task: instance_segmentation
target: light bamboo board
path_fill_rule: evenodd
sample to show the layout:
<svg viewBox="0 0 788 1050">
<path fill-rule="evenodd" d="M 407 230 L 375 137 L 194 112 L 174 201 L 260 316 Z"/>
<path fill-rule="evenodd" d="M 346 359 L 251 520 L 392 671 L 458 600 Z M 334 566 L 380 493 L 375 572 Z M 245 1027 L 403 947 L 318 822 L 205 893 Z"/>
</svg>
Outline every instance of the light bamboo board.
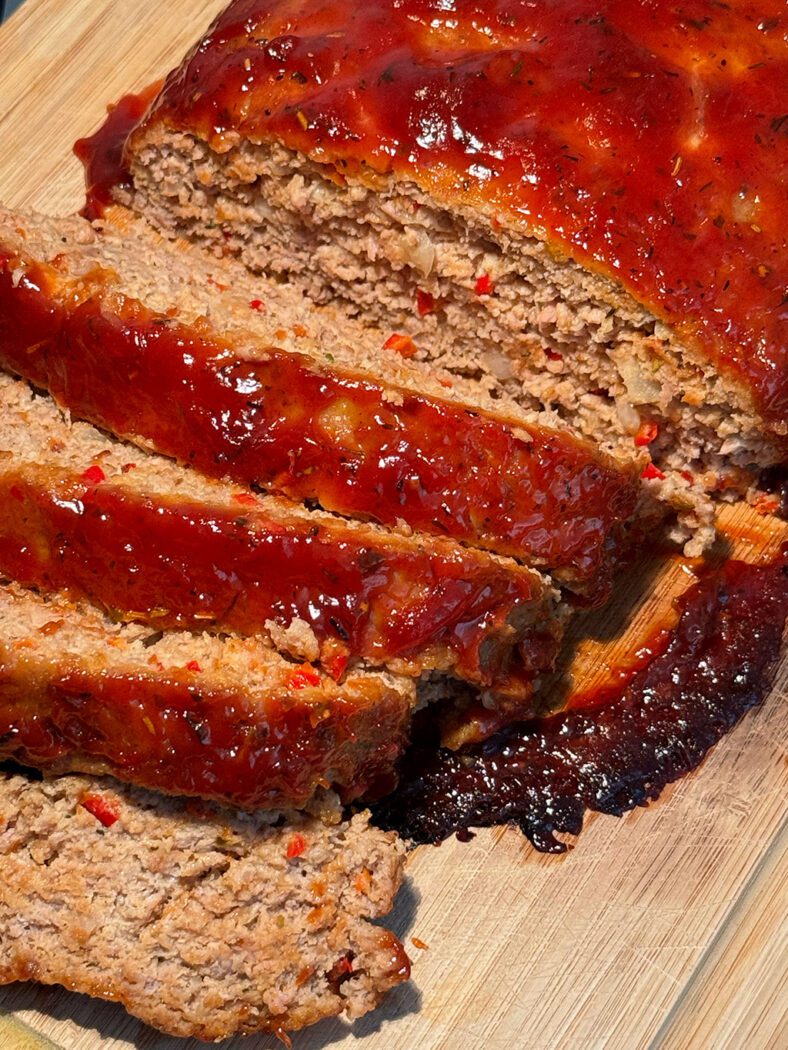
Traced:
<svg viewBox="0 0 788 1050">
<path fill-rule="evenodd" d="M 453 841 L 415 851 L 393 921 L 414 956 L 414 982 L 394 993 L 380 1011 L 350 1027 L 330 1021 L 296 1037 L 296 1050 L 571 1050 L 697 1050 L 780 1050 L 787 1047 L 788 806 L 786 802 L 786 694 L 788 666 L 784 666 L 772 696 L 716 749 L 700 771 L 669 790 L 657 804 L 621 819 L 591 817 L 575 849 L 562 859 L 537 855 L 513 829 L 482 832 L 469 845 Z M 81 204 L 81 172 L 70 151 L 73 141 L 99 124 L 107 101 L 139 88 L 170 69 L 222 5 L 222 0 L 29 0 L 0 32 L 0 198 L 12 205 L 66 214 Z M 19 985 L 0 992 L 0 1047 L 58 1046 L 68 1050 L 187 1049 L 193 1045 L 166 1039 L 128 1018 L 121 1008 L 53 989 Z M 654 579 L 636 578 L 578 646 L 575 667 L 589 685 L 609 660 L 629 650 L 690 580 L 677 563 Z M 755 558 L 782 535 L 751 512 L 736 509 L 725 516 L 727 531 L 745 557 Z M 263 1037 L 236 1046 L 277 1047 L 275 1040 Z M 409 944 L 414 935 L 430 947 L 420 951 Z"/>
</svg>

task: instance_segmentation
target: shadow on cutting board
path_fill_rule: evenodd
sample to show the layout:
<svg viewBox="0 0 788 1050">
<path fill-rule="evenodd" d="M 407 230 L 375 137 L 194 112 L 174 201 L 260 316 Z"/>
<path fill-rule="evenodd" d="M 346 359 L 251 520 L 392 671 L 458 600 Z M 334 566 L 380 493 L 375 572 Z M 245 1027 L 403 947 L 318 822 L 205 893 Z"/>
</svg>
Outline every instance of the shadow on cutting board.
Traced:
<svg viewBox="0 0 788 1050">
<path fill-rule="evenodd" d="M 53 1043 L 43 1045 L 57 1046 L 58 1033 L 52 1030 L 52 1022 L 68 1022 L 72 1041 L 74 1024 L 95 1034 L 102 1044 L 114 1040 L 124 1041 L 137 1050 L 193 1050 L 208 1045 L 198 1041 L 164 1036 L 132 1017 L 118 1004 L 105 1002 L 58 987 L 19 983 L 0 990 L 0 1021 L 6 1012 L 34 1012 L 45 1016 Z M 381 1030 L 389 1024 L 421 1009 L 421 993 L 412 981 L 394 989 L 377 1009 L 352 1024 L 331 1017 L 293 1036 L 295 1050 L 322 1050 L 349 1036 L 359 1040 Z M 421 897 L 408 880 L 398 895 L 395 909 L 379 923 L 391 929 L 405 942 L 413 924 Z M 275 1036 L 262 1035 L 232 1038 L 214 1045 L 219 1050 L 283 1050 L 283 1045 Z"/>
<path fill-rule="evenodd" d="M 7 1009 L 16 1014 L 29 1011 L 43 1015 L 48 1022 L 49 1038 L 39 1043 L 33 1030 L 31 1046 L 59 1047 L 58 1033 L 52 1029 L 57 1022 L 67 1022 L 69 1043 L 74 1040 L 76 1027 L 83 1039 L 91 1031 L 102 1044 L 116 1040 L 136 1050 L 196 1050 L 209 1045 L 198 1041 L 164 1036 L 132 1017 L 118 1004 L 101 1001 L 57 987 L 28 984 L 12 985 L 0 993 L 0 1022 Z M 370 1014 L 352 1024 L 335 1019 L 327 1019 L 303 1031 L 292 1033 L 295 1050 L 322 1050 L 349 1036 L 359 1040 L 383 1029 L 389 1024 L 421 1009 L 421 994 L 412 982 L 395 988 L 381 1006 Z M 283 1045 L 275 1036 L 262 1034 L 228 1039 L 220 1043 L 210 1044 L 220 1050 L 283 1050 Z"/>
</svg>

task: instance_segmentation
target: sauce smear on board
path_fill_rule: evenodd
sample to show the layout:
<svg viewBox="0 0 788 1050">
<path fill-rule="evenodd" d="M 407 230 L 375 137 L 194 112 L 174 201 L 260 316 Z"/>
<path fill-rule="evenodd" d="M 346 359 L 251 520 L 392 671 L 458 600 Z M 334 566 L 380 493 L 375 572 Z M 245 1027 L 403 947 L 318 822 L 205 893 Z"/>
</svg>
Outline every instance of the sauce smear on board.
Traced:
<svg viewBox="0 0 788 1050">
<path fill-rule="evenodd" d="M 436 750 L 417 728 L 412 737 L 425 742 L 406 756 L 398 790 L 377 807 L 376 821 L 417 842 L 437 842 L 456 832 L 463 838 L 469 828 L 506 823 L 517 824 L 540 852 L 561 853 L 568 848 L 556 833 L 579 834 L 586 809 L 617 815 L 656 798 L 665 786 L 697 767 L 711 747 L 766 695 L 778 656 L 788 608 L 788 544 L 771 564 L 753 565 L 733 560 L 698 581 L 679 599 L 681 615 L 668 644 L 611 699 L 607 689 L 598 699 L 587 695 L 584 706 L 542 720 L 515 726 L 464 752 Z"/>
</svg>

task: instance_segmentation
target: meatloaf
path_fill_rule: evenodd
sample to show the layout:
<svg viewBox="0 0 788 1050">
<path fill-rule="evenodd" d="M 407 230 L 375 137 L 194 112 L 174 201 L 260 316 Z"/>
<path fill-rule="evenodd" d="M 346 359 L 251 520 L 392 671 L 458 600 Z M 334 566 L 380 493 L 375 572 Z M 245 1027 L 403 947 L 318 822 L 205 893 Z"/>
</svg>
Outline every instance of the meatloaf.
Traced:
<svg viewBox="0 0 788 1050">
<path fill-rule="evenodd" d="M 407 740 L 415 693 L 412 679 L 360 671 L 349 673 L 341 685 L 312 667 L 287 661 L 260 640 L 159 631 L 137 624 L 116 624 L 95 610 L 57 595 L 43 597 L 8 582 L 0 584 L 0 757 L 13 758 L 36 768 L 114 773 L 119 779 L 177 794 L 200 796 L 249 809 L 304 805 L 326 788 L 334 785 L 345 800 L 393 787 L 395 764 Z"/>
<path fill-rule="evenodd" d="M 410 345 L 308 305 L 297 288 L 246 276 L 241 269 L 184 248 L 173 251 L 136 222 L 98 234 L 83 220 L 47 220 L 0 212 L 0 365 L 49 390 L 62 406 L 118 435 L 155 448 L 210 475 L 257 485 L 341 514 L 440 535 L 517 559 L 545 571 L 592 602 L 608 595 L 640 497 L 638 456 L 618 463 L 566 429 L 547 427 L 544 416 L 517 410 L 503 415 L 473 384 L 407 359 Z"/>
<path fill-rule="evenodd" d="M 286 1039 L 285 1032 L 340 1013 L 353 1019 L 373 1009 L 388 990 L 409 977 L 409 963 L 402 946 L 391 932 L 370 922 L 389 912 L 403 876 L 404 849 L 394 835 L 369 826 L 366 813 L 345 822 L 328 823 L 309 814 L 265 812 L 251 816 L 206 805 L 170 800 L 105 779 L 68 776 L 42 783 L 0 772 L 0 983 L 32 979 L 122 1003 L 131 1014 L 169 1034 L 217 1041 L 233 1034 L 272 1030 Z"/>
<path fill-rule="evenodd" d="M 555 591 L 534 571 L 507 560 L 439 538 L 408 536 L 336 517 L 201 477 L 190 469 L 105 436 L 88 424 L 66 422 L 50 398 L 35 395 L 24 381 L 0 373 L 0 570 L 25 585 L 52 592 L 61 588 L 97 603 L 116 620 L 144 622 L 158 629 L 183 628 L 264 636 L 293 659 L 319 662 L 337 681 L 358 665 L 387 666 L 391 671 L 417 676 L 427 671 L 448 672 L 511 701 L 528 701 L 536 676 L 552 667 L 562 624 Z"/>
<path fill-rule="evenodd" d="M 583 0 L 427 3 L 422 0 L 297 0 L 234 0 L 170 77 L 126 148 L 129 183 L 115 194 L 166 232 L 182 234 L 299 286 L 318 303 L 343 299 L 346 312 L 413 338 L 417 360 L 431 361 L 455 376 L 472 376 L 500 401 L 553 410 L 608 448 L 648 447 L 652 460 L 648 476 L 685 491 L 733 495 L 747 490 L 761 468 L 785 461 L 788 450 L 786 335 L 785 85 L 788 80 L 783 4 L 731 5 L 702 0 L 687 7 L 644 0 Z"/>
</svg>

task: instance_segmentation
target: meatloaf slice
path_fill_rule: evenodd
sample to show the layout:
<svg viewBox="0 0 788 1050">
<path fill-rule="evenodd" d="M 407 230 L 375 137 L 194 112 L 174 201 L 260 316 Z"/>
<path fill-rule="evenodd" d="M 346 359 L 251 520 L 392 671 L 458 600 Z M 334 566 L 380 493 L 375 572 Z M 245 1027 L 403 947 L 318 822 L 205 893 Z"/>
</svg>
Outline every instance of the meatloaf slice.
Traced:
<svg viewBox="0 0 788 1050">
<path fill-rule="evenodd" d="M 552 667 L 562 624 L 556 593 L 533 569 L 440 538 L 409 536 L 307 510 L 276 497 L 265 497 L 205 478 L 166 459 L 106 437 L 87 423 L 68 424 L 49 397 L 35 396 L 24 381 L 0 375 L 0 570 L 25 585 L 48 591 L 63 589 L 97 603 L 115 619 L 147 623 L 159 629 L 179 628 L 266 635 L 276 647 L 299 660 L 318 661 L 337 680 L 361 662 L 417 677 L 425 671 L 444 671 L 515 701 L 530 698 L 535 677 Z"/>
<path fill-rule="evenodd" d="M 0 755 L 39 768 L 112 773 L 121 779 L 176 794 L 197 795 L 246 808 L 304 805 L 324 787 L 334 786 L 346 800 L 393 785 L 393 768 L 405 744 L 415 697 L 411 679 L 354 670 L 340 685 L 306 665 L 289 662 L 259 640 L 157 631 L 144 626 L 115 624 L 95 610 L 56 596 L 45 598 L 8 583 L 0 585 Z"/>
<path fill-rule="evenodd" d="M 392 340 L 310 307 L 296 289 L 246 276 L 243 271 L 186 249 L 174 251 L 138 223 L 96 234 L 84 220 L 23 219 L 7 212 L 0 213 L 0 365 L 51 391 L 61 406 L 119 435 L 152 446 L 207 473 L 257 485 L 348 515 L 446 536 L 549 570 L 557 580 L 595 600 L 607 594 L 639 496 L 637 459 L 618 464 L 566 430 L 550 429 L 534 414 L 503 415 L 472 385 L 406 359 L 409 343 L 383 347 Z"/>
<path fill-rule="evenodd" d="M 413 337 L 418 359 L 431 360 L 454 375 L 476 376 L 500 401 L 553 409 L 606 447 L 647 446 L 655 463 L 648 474 L 687 496 L 701 488 L 722 495 L 745 491 L 761 468 L 787 459 L 788 380 L 785 300 L 788 214 L 784 205 L 786 52 L 778 18 L 756 18 L 746 6 L 700 3 L 693 19 L 679 6 L 634 0 L 600 5 L 592 0 L 498 4 L 459 1 L 445 11 L 411 0 L 341 0 L 328 6 L 318 0 L 235 0 L 174 72 L 126 148 L 131 185 L 116 194 L 159 227 L 241 257 L 250 268 L 293 280 L 318 302 L 344 300 L 346 311 Z"/>
<path fill-rule="evenodd" d="M 369 826 L 366 813 L 345 822 L 325 823 L 317 817 L 295 812 L 245 814 L 172 800 L 108 780 L 70 776 L 40 783 L 6 772 L 0 775 L 0 983 L 33 979 L 121 1003 L 131 1014 L 171 1035 L 217 1040 L 233 1034 L 272 1030 L 281 1035 L 332 1015 L 359 1017 L 375 1007 L 388 990 L 409 977 L 409 961 L 393 933 L 370 922 L 388 913 L 403 877 L 404 849 L 394 835 Z"/>
</svg>

